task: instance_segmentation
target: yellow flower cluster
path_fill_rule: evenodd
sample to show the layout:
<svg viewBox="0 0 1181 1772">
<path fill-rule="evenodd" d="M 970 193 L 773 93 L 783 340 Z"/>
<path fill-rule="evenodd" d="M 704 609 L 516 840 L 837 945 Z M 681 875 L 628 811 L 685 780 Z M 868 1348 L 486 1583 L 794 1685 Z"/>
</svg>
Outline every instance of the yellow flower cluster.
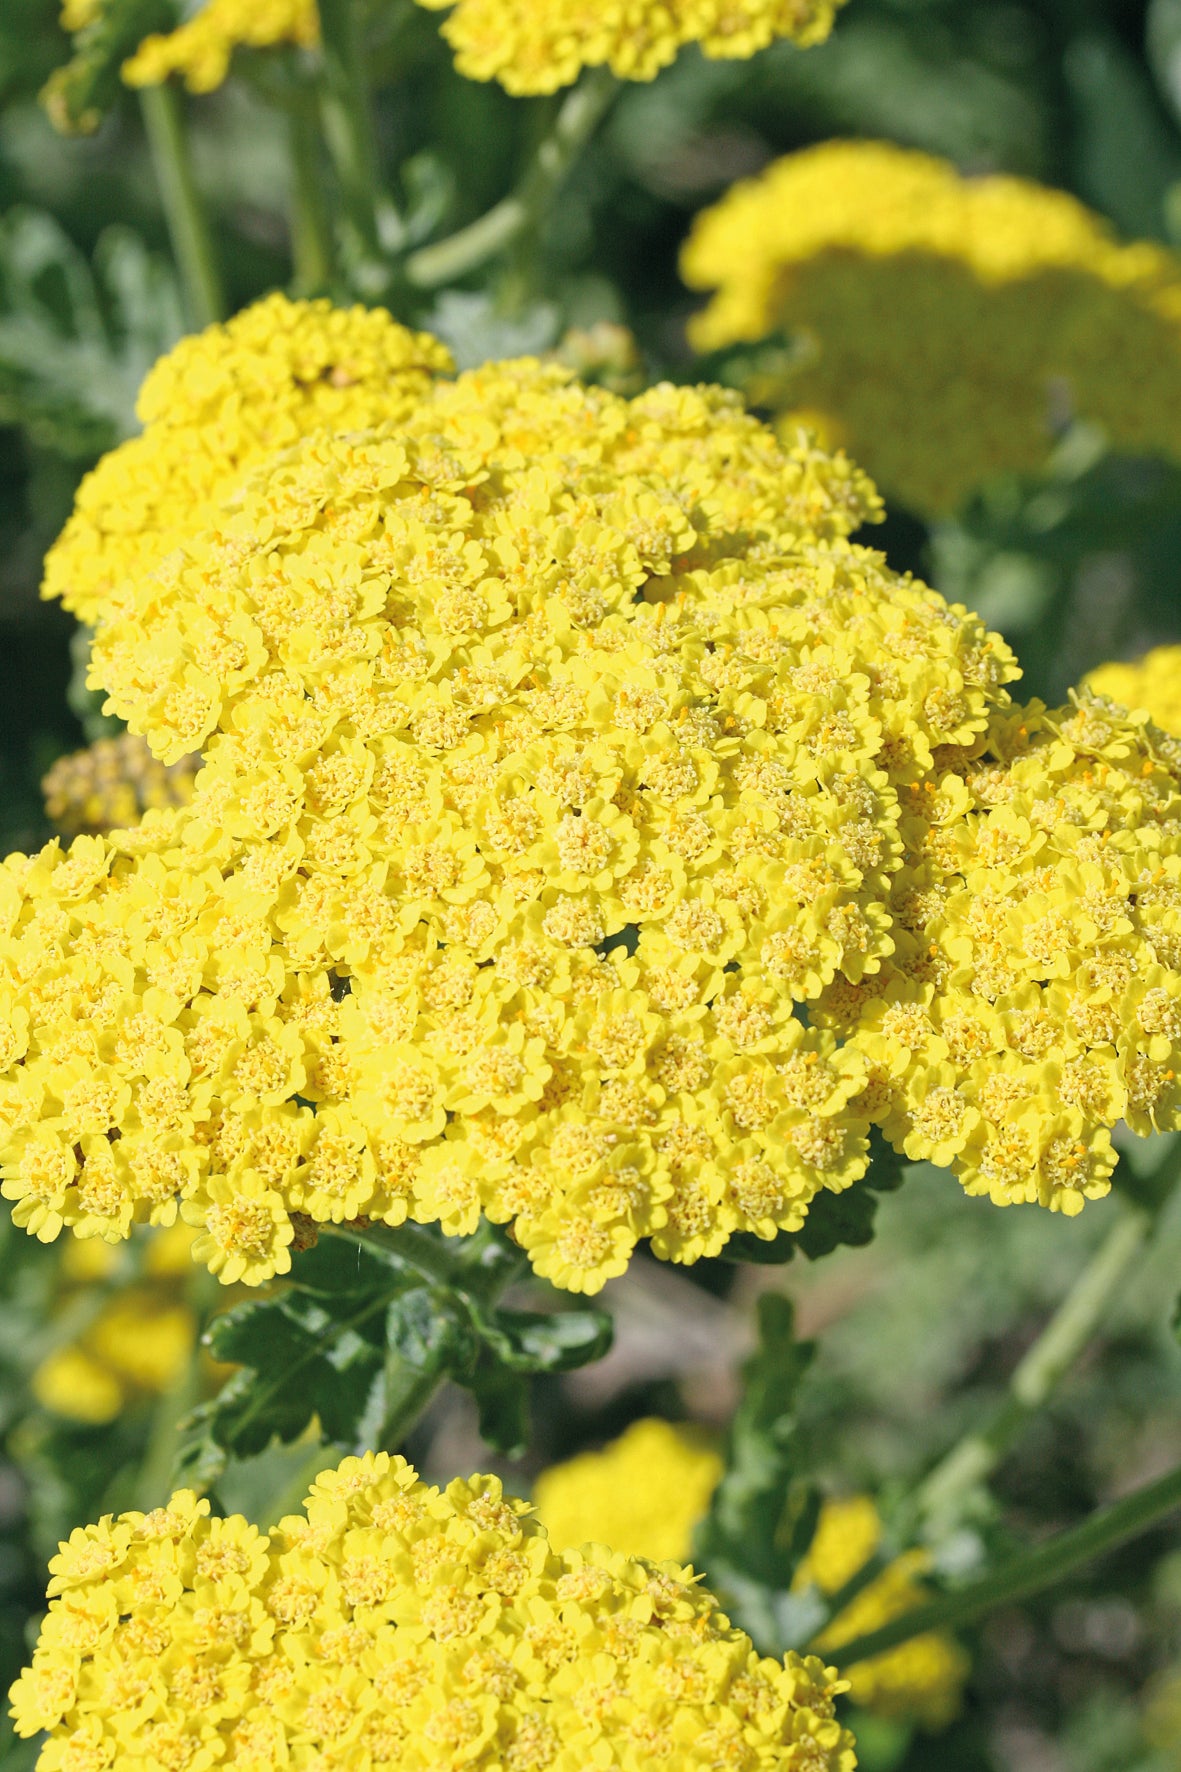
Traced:
<svg viewBox="0 0 1181 1772">
<path fill-rule="evenodd" d="M 894 950 L 886 902 L 902 853 L 899 791 L 980 741 L 1016 667 L 980 623 L 843 539 L 873 505 L 856 472 L 801 443 L 788 454 L 723 391 L 657 388 L 633 400 L 576 385 L 562 368 L 525 363 L 469 372 L 394 429 L 310 441 L 264 467 L 218 523 L 116 595 L 91 657 L 113 705 L 165 760 L 208 744 L 191 808 L 149 816 L 141 829 L 9 861 L 0 876 L 6 1073 L 0 1073 L 5 1194 L 30 1232 L 123 1235 L 136 1219 L 203 1225 L 197 1251 L 224 1280 L 254 1283 L 288 1267 L 293 1211 L 323 1221 L 414 1218 L 462 1235 L 486 1216 L 511 1224 L 539 1274 L 590 1292 L 624 1269 L 638 1239 L 680 1262 L 717 1252 L 733 1233 L 798 1228 L 816 1191 L 848 1187 L 867 1165 L 866 1060 L 795 1012 L 833 986 L 852 992 Z"/>
<path fill-rule="evenodd" d="M 636 1422 L 601 1452 L 583 1453 L 542 1473 L 535 1486 L 534 1499 L 555 1546 L 572 1548 L 588 1542 L 608 1542 L 625 1554 L 639 1554 L 640 1545 L 675 1562 L 689 1558 L 694 1528 L 704 1515 L 723 1470 L 722 1460 L 691 1431 L 654 1418 Z M 844 1670 L 853 1702 L 878 1714 L 911 1717 L 934 1729 L 942 1727 L 956 1714 L 968 1660 L 951 1636 L 929 1633 L 874 1659 Z M 837 1593 L 878 1552 L 882 1521 L 870 1497 L 825 1501 L 810 1550 L 797 1575 L 797 1589 L 815 1584 L 825 1596 Z M 820 1639 L 819 1648 L 827 1654 L 916 1606 L 927 1596 L 915 1578 L 928 1566 L 925 1552 L 912 1552 L 895 1560 L 845 1608 Z"/>
<path fill-rule="evenodd" d="M 656 1560 L 688 1561 L 695 1527 L 705 1514 L 724 1469 L 722 1458 L 701 1434 L 656 1417 L 637 1421 L 602 1451 L 585 1452 L 540 1473 L 532 1494 L 554 1545 L 573 1548 L 587 1542 L 607 1542 L 625 1555 L 649 1554 Z"/>
<path fill-rule="evenodd" d="M 318 40 L 319 27 L 316 0 L 206 0 L 201 8 L 171 33 L 149 35 L 122 67 L 124 82 L 134 87 L 158 85 L 179 74 L 191 92 L 206 93 L 220 86 L 226 78 L 235 47 L 263 49 L 287 42 L 308 48 Z"/>
<path fill-rule="evenodd" d="M 238 1515 L 215 1520 L 190 1491 L 175 1493 L 166 1507 L 78 1528 L 51 1563 L 50 1606 L 32 1662 L 11 1690 L 17 1733 L 50 1732 L 37 1762 L 41 1772 L 145 1772 L 161 1766 L 197 1772 L 221 1762 L 251 1772 L 288 1764 L 328 1772 L 542 1772 L 605 1764 L 636 1772 L 658 1763 L 670 1772 L 852 1772 L 854 1739 L 832 1714 L 842 1683 L 817 1657 L 762 1658 L 685 1569 L 626 1557 L 601 1546 L 557 1552 L 527 1505 L 504 1496 L 497 1478 L 456 1479 L 442 1492 L 421 1482 L 404 1460 L 370 1454 L 319 1476 L 301 1513 L 264 1535 Z"/>
<path fill-rule="evenodd" d="M 781 37 L 809 47 L 828 37 L 840 0 L 608 0 L 418 0 L 432 10 L 455 5 L 442 30 L 455 52 L 458 72 L 475 80 L 498 80 L 511 94 L 550 94 L 574 81 L 585 67 L 607 66 L 620 79 L 650 80 L 688 44 L 697 44 L 708 57 L 746 59 Z"/>
<path fill-rule="evenodd" d="M 120 1414 L 137 1393 L 163 1393 L 179 1377 L 191 1355 L 198 1330 L 194 1312 L 178 1295 L 178 1284 L 191 1269 L 191 1247 L 195 1233 L 179 1223 L 153 1236 L 145 1249 L 141 1279 L 118 1288 L 78 1337 L 48 1355 L 32 1374 L 32 1390 L 39 1403 L 59 1415 L 91 1424 L 107 1423 Z M 62 1305 L 67 1313 L 83 1288 L 110 1280 L 118 1260 L 115 1251 L 104 1242 L 70 1240 L 61 1258 Z"/>
<path fill-rule="evenodd" d="M 994 474 L 1035 470 L 1044 464 L 1053 436 L 1074 416 L 1102 425 L 1113 445 L 1127 451 L 1181 457 L 1181 263 L 1155 243 L 1119 244 L 1105 223 L 1070 196 L 1007 176 L 963 178 L 947 163 L 886 143 L 832 142 L 786 157 L 698 218 L 682 259 L 687 282 L 719 291 L 692 327 L 697 346 L 712 350 L 784 329 L 803 338 L 805 354 L 786 376 L 765 377 L 758 398 L 819 412 L 888 492 L 922 514 L 948 513 Z"/>
<path fill-rule="evenodd" d="M 1122 1119 L 1138 1134 L 1178 1127 L 1181 1112 L 1181 742 L 1085 691 L 1073 705 L 1051 712 L 1037 704 L 997 716 L 979 753 L 938 770 L 903 794 L 905 861 L 891 882 L 890 905 L 894 951 L 872 979 L 834 986 L 812 1010 L 813 1022 L 843 1034 L 869 1065 L 863 1108 L 907 1157 L 952 1167 L 968 1191 L 1004 1203 L 1033 1200 L 1070 1215 L 1107 1191 L 1115 1157 L 1108 1131 Z"/>
<path fill-rule="evenodd" d="M 1166 732 L 1181 736 L 1181 645 L 1163 645 L 1152 650 L 1133 663 L 1108 663 L 1091 672 L 1084 681 L 1086 686 L 1096 695 L 1108 698 L 1124 707 L 1146 711 L 1152 722 Z"/>
<path fill-rule="evenodd" d="M 99 621 L 110 593 L 124 578 L 147 574 L 184 538 L 214 522 L 221 500 L 233 492 L 258 460 L 320 429 L 353 430 L 399 419 L 424 395 L 433 377 L 451 368 L 449 354 L 437 341 L 399 326 L 381 309 L 336 309 L 325 301 L 293 302 L 276 292 L 222 325 L 183 340 L 146 378 L 136 408 L 146 430 L 109 453 L 83 481 L 72 516 L 46 560 L 43 596 L 57 597 L 85 622 Z"/>
<path fill-rule="evenodd" d="M 933 1731 L 945 1727 L 959 1712 L 963 1684 L 969 1670 L 969 1659 L 952 1635 L 930 1631 L 868 1661 L 855 1663 L 845 1671 L 852 1701 L 864 1709 L 882 1716 L 912 1718 Z M 879 1551 L 882 1533 L 880 1517 L 871 1497 L 859 1496 L 824 1502 L 808 1556 L 797 1571 L 797 1589 L 813 1584 L 825 1595 L 834 1595 Z M 916 1608 L 930 1596 L 919 1578 L 930 1569 L 930 1554 L 917 1548 L 895 1559 L 848 1603 L 817 1640 L 817 1648 L 826 1655 Z"/>
<path fill-rule="evenodd" d="M 188 755 L 167 766 L 157 760 L 141 736 L 123 734 L 99 740 L 83 749 L 57 759 L 42 781 L 47 816 L 64 834 L 97 833 L 137 823 L 148 810 L 189 803 L 200 759 Z"/>
</svg>

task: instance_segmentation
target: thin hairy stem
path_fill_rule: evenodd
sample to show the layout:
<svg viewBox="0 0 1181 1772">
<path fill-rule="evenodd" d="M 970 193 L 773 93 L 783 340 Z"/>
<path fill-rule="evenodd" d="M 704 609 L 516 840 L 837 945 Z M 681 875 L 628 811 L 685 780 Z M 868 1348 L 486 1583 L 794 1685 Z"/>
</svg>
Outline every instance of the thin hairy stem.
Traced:
<svg viewBox="0 0 1181 1772">
<path fill-rule="evenodd" d="M 302 297 L 325 295 L 332 290 L 335 277 L 334 263 L 335 251 L 331 218 L 323 184 L 320 159 L 321 139 L 315 105 L 310 93 L 299 92 L 289 108 L 289 135 L 291 155 L 291 230 L 295 291 Z"/>
<path fill-rule="evenodd" d="M 388 200 L 383 198 L 369 84 L 366 73 L 359 0 L 320 0 L 319 9 L 322 39 L 321 110 L 324 136 L 333 162 L 340 191 L 350 271 L 361 295 L 381 295 L 390 282 L 390 270 L 384 261 L 380 219 L 383 207 L 389 208 Z"/>
</svg>

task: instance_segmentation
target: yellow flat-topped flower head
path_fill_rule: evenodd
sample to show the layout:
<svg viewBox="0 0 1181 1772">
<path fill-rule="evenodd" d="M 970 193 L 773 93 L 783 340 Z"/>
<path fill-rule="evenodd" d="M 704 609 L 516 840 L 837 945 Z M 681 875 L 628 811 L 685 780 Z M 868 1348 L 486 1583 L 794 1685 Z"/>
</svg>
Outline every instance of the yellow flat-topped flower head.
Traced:
<svg viewBox="0 0 1181 1772">
<path fill-rule="evenodd" d="M 317 1479 L 301 1512 L 263 1535 L 240 1516 L 218 1519 L 188 1491 L 151 1513 L 130 1513 L 75 1533 L 51 1564 L 50 1605 L 31 1664 L 12 1688 L 12 1714 L 21 1737 L 48 1732 L 38 1764 L 46 1772 L 69 1767 L 149 1764 L 262 1767 L 313 1762 L 351 1772 L 508 1767 L 528 1772 L 564 1767 L 576 1753 L 636 1766 L 657 1760 L 674 1772 L 724 1764 L 762 1772 L 853 1772 L 854 1737 L 833 1716 L 844 1682 L 817 1657 L 761 1657 L 687 1568 L 626 1556 L 600 1545 L 558 1550 L 526 1504 L 505 1495 L 496 1477 L 457 1479 L 441 1491 L 420 1481 L 404 1460 L 383 1453 L 350 1459 Z"/>
<path fill-rule="evenodd" d="M 787 376 L 761 376 L 751 393 L 782 410 L 812 409 L 873 473 L 887 493 L 923 514 L 947 514 L 995 474 L 1037 471 L 1066 423 L 1075 416 L 1101 426 L 1114 448 L 1181 458 L 1181 261 L 1155 243 L 1119 244 L 1106 222 L 1065 193 L 1007 176 L 962 177 L 951 164 L 891 144 L 836 141 L 793 154 L 741 185 L 698 218 L 682 259 L 689 285 L 716 292 L 691 327 L 698 348 L 712 350 L 786 330 L 801 342 L 802 351 Z"/>
<path fill-rule="evenodd" d="M 59 758 L 41 781 L 47 817 L 63 834 L 98 833 L 135 824 L 149 810 L 189 803 L 199 758 L 186 755 L 170 766 L 158 762 L 143 739 L 127 733 L 98 740 L 83 749 Z"/>
<path fill-rule="evenodd" d="M 108 598 L 126 577 L 151 571 L 186 536 L 204 529 L 261 456 L 289 446 L 321 428 L 349 430 L 399 418 L 425 393 L 434 377 L 450 368 L 450 356 L 439 342 L 399 325 L 382 309 L 336 309 L 326 301 L 293 301 L 275 292 L 228 321 L 183 340 L 147 376 L 136 407 L 145 431 L 107 454 L 80 487 L 73 515 L 46 559 L 43 596 L 60 600 L 86 623 L 101 621 Z"/>
<path fill-rule="evenodd" d="M 849 986 L 875 975 L 893 950 L 886 901 L 902 852 L 898 795 L 942 747 L 970 747 L 984 732 L 1016 667 L 997 637 L 846 539 L 877 501 L 855 469 L 800 439 L 787 451 L 723 391 L 657 388 L 632 400 L 580 386 L 559 366 L 492 365 L 437 388 L 395 426 L 312 437 L 262 464 L 206 530 L 191 536 L 113 592 L 92 654 L 94 677 L 163 761 L 205 749 L 192 805 L 125 833 L 6 864 L 10 927 L 2 957 L 20 1038 L 1 1086 L 3 1188 L 19 1221 L 45 1239 L 65 1225 L 115 1238 L 133 1221 L 185 1221 L 205 1231 L 197 1251 L 227 1282 L 287 1271 L 294 1212 L 322 1223 L 410 1217 L 462 1236 L 484 1215 L 509 1224 L 539 1273 L 572 1290 L 594 1291 L 625 1268 L 639 1239 L 676 1262 L 718 1253 L 736 1230 L 766 1238 L 800 1226 L 817 1191 L 849 1187 L 867 1166 L 866 1060 L 795 1013 L 839 977 Z M 153 377 L 148 410 L 184 369 L 183 353 Z M 165 1118 L 150 1106 L 162 1078 L 174 1092 Z"/>
<path fill-rule="evenodd" d="M 135 87 L 157 85 L 178 74 L 191 92 L 204 93 L 220 87 L 226 78 L 235 48 L 267 49 L 283 43 L 309 47 L 318 41 L 319 27 L 316 0 L 205 0 L 199 9 L 172 32 L 148 35 L 121 69 L 126 84 Z"/>
<path fill-rule="evenodd" d="M 434 10 L 453 6 L 442 30 L 455 52 L 458 71 L 471 79 L 499 81 L 511 94 L 549 94 L 575 81 L 584 68 L 606 66 L 621 80 L 650 80 L 685 47 L 694 43 L 709 57 L 747 58 L 781 38 L 806 47 L 828 37 L 840 0 L 609 0 L 418 0 Z"/>
<path fill-rule="evenodd" d="M 680 1562 L 690 1556 L 694 1530 L 703 1517 L 723 1471 L 723 1462 L 698 1431 L 653 1418 L 636 1422 L 602 1451 L 584 1452 L 541 1473 L 533 1497 L 553 1542 L 563 1548 L 608 1541 L 630 1555 L 646 1544 L 652 1552 Z M 890 1652 L 845 1670 L 851 1701 L 876 1714 L 912 1718 L 935 1730 L 945 1726 L 957 1712 L 968 1660 L 953 1638 L 943 1633 L 928 1633 Z M 823 1502 L 814 1539 L 796 1577 L 797 1589 L 815 1585 L 825 1596 L 837 1593 L 878 1551 L 883 1530 L 874 1501 L 863 1496 Z M 911 1552 L 888 1565 L 829 1626 L 819 1644 L 826 1654 L 917 1606 L 927 1597 L 919 1578 L 929 1564 L 924 1552 Z"/>
</svg>

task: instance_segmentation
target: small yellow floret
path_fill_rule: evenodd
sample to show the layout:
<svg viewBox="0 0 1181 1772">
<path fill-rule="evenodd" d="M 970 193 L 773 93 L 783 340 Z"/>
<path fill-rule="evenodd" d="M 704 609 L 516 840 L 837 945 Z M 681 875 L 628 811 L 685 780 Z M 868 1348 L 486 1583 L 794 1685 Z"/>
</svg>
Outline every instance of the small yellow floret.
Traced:
<svg viewBox="0 0 1181 1772">
<path fill-rule="evenodd" d="M 650 80 L 688 44 L 697 44 L 708 57 L 747 58 L 782 37 L 806 47 L 828 37 L 840 0 L 630 0 L 625 4 L 587 4 L 585 0 L 458 0 L 442 31 L 455 51 L 458 70 L 471 79 L 497 80 L 513 94 L 551 93 L 573 82 L 585 67 L 607 66 L 619 79 Z M 433 10 L 452 5 L 454 0 L 418 0 Z"/>
<path fill-rule="evenodd" d="M 573 1754 L 636 1768 L 657 1762 L 671 1772 L 730 1766 L 756 1772 L 853 1772 L 854 1737 L 833 1715 L 844 1682 L 817 1657 L 762 1658 L 686 1568 L 627 1557 L 600 1545 L 557 1551 L 527 1505 L 504 1495 L 496 1477 L 457 1479 L 442 1492 L 419 1481 L 406 1462 L 383 1453 L 352 1459 L 318 1477 L 301 1513 L 263 1535 L 240 1516 L 214 1520 L 189 1491 L 149 1514 L 131 1513 L 76 1531 L 51 1564 L 50 1605 L 31 1663 L 10 1691 L 17 1734 L 48 1733 L 38 1764 L 44 1771 L 134 1764 L 271 1768 L 289 1763 L 386 1772 L 399 1768 L 540 1772 L 576 1763 Z"/>
<path fill-rule="evenodd" d="M 1173 735 L 1181 736 L 1181 645 L 1163 645 L 1152 650 L 1134 662 L 1105 664 L 1090 672 L 1084 683 L 1094 694 L 1105 697 L 1130 709 L 1145 711 L 1156 726 Z"/>
<path fill-rule="evenodd" d="M 573 1548 L 590 1543 L 609 1542 L 634 1555 L 642 1544 L 675 1561 L 689 1557 L 694 1528 L 705 1513 L 723 1470 L 722 1461 L 695 1432 L 656 1418 L 637 1422 L 601 1452 L 583 1453 L 542 1473 L 535 1486 L 535 1501 L 555 1545 Z M 846 1671 L 854 1703 L 883 1715 L 912 1717 L 931 1728 L 942 1728 L 957 1712 L 968 1659 L 949 1635 L 929 1634 Z M 827 1596 L 841 1589 L 879 1549 L 882 1522 L 870 1497 L 825 1502 L 808 1556 L 798 1572 L 797 1587 L 814 1584 Z M 820 1643 L 827 1653 L 918 1605 L 926 1596 L 916 1577 L 925 1566 L 923 1553 L 910 1553 L 889 1565 L 830 1625 Z"/>
<path fill-rule="evenodd" d="M 1099 424 L 1117 449 L 1181 457 L 1181 261 L 1155 243 L 1119 244 L 1105 221 L 1062 192 L 1008 176 L 963 177 L 948 163 L 885 143 L 829 142 L 782 159 L 699 217 L 683 255 L 683 273 L 692 287 L 718 291 L 691 329 L 696 345 L 710 350 L 784 330 L 799 336 L 806 349 L 786 376 L 763 376 L 752 394 L 780 408 L 817 410 L 891 495 L 926 515 L 949 512 L 993 475 L 1041 468 L 1054 437 L 1073 416 Z"/>
</svg>

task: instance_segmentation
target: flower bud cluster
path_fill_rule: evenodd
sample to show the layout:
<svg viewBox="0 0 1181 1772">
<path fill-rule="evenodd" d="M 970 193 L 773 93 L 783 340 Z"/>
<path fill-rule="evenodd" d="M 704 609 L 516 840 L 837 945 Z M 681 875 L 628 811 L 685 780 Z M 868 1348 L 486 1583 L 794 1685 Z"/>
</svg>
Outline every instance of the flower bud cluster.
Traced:
<svg viewBox="0 0 1181 1772">
<path fill-rule="evenodd" d="M 150 810 L 189 803 L 199 760 L 190 754 L 167 766 L 154 757 L 143 738 L 128 733 L 98 740 L 85 748 L 57 759 L 41 782 L 47 817 L 63 834 L 98 833 L 135 824 Z"/>
</svg>

